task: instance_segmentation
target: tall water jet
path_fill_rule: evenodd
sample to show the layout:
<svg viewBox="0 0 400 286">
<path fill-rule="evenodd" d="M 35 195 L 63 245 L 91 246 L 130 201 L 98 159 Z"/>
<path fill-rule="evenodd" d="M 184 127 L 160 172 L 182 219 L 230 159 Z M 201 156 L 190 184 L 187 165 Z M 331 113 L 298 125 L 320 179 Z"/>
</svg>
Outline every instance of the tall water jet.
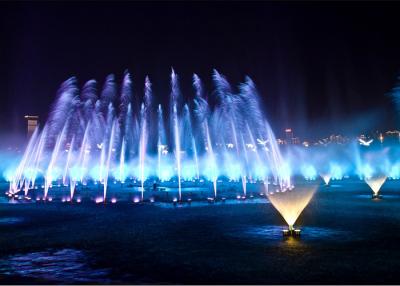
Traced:
<svg viewBox="0 0 400 286">
<path fill-rule="evenodd" d="M 209 124 L 205 124 L 206 133 L 207 143 L 207 151 L 209 155 L 209 162 L 211 166 L 211 175 L 213 186 L 214 194 L 214 198 L 217 198 L 217 177 L 216 162 L 215 157 L 212 146 L 211 141 L 208 125 Z"/>
<path fill-rule="evenodd" d="M 46 139 L 46 143 L 50 145 L 54 144 L 61 130 L 63 130 L 66 126 L 71 125 L 75 127 L 79 126 L 79 116 L 72 116 L 77 110 L 80 104 L 80 100 L 78 94 L 79 91 L 77 87 L 76 78 L 72 77 L 63 83 L 58 91 L 56 100 L 50 113 L 49 118 L 46 124 L 48 124 L 48 134 Z"/>
<path fill-rule="evenodd" d="M 47 131 L 48 129 L 46 124 L 40 135 L 39 141 L 37 145 L 36 151 L 34 157 L 33 171 L 32 173 L 31 180 L 31 184 L 32 188 L 34 188 L 38 172 L 39 172 L 39 167 L 42 157 L 44 151 L 45 143 L 47 136 Z"/>
<path fill-rule="evenodd" d="M 160 181 L 162 177 L 161 164 L 161 156 L 168 151 L 165 148 L 167 147 L 166 142 L 166 134 L 164 125 L 163 114 L 161 103 L 158 107 L 158 131 L 157 152 L 157 157 L 158 161 L 157 170 L 157 174 Z"/>
<path fill-rule="evenodd" d="M 258 150 L 256 147 L 256 142 L 254 138 L 253 133 L 250 128 L 247 122 L 246 125 L 246 126 L 249 138 L 250 138 L 251 145 L 254 146 L 254 149 L 252 149 L 255 153 L 256 157 L 256 161 L 257 167 L 258 169 L 258 166 L 262 166 L 263 164 L 260 157 Z M 265 173 L 264 174 L 263 172 L 261 180 L 265 180 Z"/>
<path fill-rule="evenodd" d="M 36 142 L 39 131 L 38 128 L 36 128 L 29 141 L 22 158 L 15 172 L 11 181 L 10 182 L 10 194 L 14 194 L 20 191 L 21 190 L 17 188 L 21 183 L 21 179 L 24 173 L 25 167 L 34 146 Z"/>
<path fill-rule="evenodd" d="M 279 184 L 281 190 L 282 189 L 291 188 L 291 183 L 290 172 L 287 171 L 287 167 L 280 152 L 279 147 L 277 144 L 277 141 L 272 129 L 267 121 L 265 121 L 264 124 L 265 131 L 267 140 L 269 144 L 270 149 L 265 149 L 265 151 L 267 158 L 271 163 L 271 170 L 273 174 L 275 183 Z"/>
<path fill-rule="evenodd" d="M 90 145 L 88 144 L 89 136 L 90 121 L 89 121 L 86 126 L 82 142 L 79 154 L 78 160 L 78 164 L 80 172 L 79 180 L 82 184 L 85 174 L 85 171 L 86 167 L 87 157 L 90 152 Z"/>
<path fill-rule="evenodd" d="M 70 194 L 71 202 L 74 197 L 76 185 L 76 181 L 71 177 L 70 178 L 70 184 L 69 182 L 70 190 Z"/>
<path fill-rule="evenodd" d="M 193 170 L 192 165 L 186 167 L 192 170 L 186 179 L 192 179 L 195 177 L 199 180 L 199 170 L 197 152 L 197 147 L 195 142 L 194 137 L 189 106 L 185 103 L 183 113 L 183 119 L 181 123 L 182 124 L 181 129 L 181 149 L 186 150 L 187 156 L 191 156 L 191 158 L 194 163 L 195 174 L 193 174 Z"/>
<path fill-rule="evenodd" d="M 139 168 L 140 172 L 141 190 L 141 199 L 143 202 L 144 198 L 144 182 L 145 178 L 144 175 L 145 163 L 146 145 L 147 137 L 147 133 L 146 129 L 147 129 L 145 117 L 145 109 L 144 104 L 142 104 L 141 111 L 141 131 L 139 147 Z"/>
<path fill-rule="evenodd" d="M 106 145 L 105 139 L 105 137 L 100 145 L 99 143 L 98 149 L 99 148 L 100 148 L 100 152 L 99 169 L 99 181 L 104 184 L 104 172 L 105 168 L 106 152 L 106 148 L 105 143 Z"/>
<path fill-rule="evenodd" d="M 195 89 L 196 93 L 196 97 L 194 101 L 195 105 L 195 113 L 198 121 L 200 125 L 202 136 L 204 140 L 205 149 L 207 156 L 207 161 L 210 166 L 211 171 L 210 178 L 213 184 L 214 198 L 218 197 L 217 196 L 217 173 L 216 162 L 211 139 L 208 120 L 210 113 L 208 102 L 204 99 L 203 89 L 200 78 L 195 74 L 193 76 L 193 85 Z"/>
<path fill-rule="evenodd" d="M 151 83 L 148 77 L 146 75 L 145 81 L 144 98 L 144 102 L 141 106 L 140 117 L 140 127 L 141 129 L 139 145 L 139 167 L 140 171 L 141 189 L 141 200 L 144 201 L 144 190 L 145 172 L 145 168 L 146 150 L 148 139 L 148 129 L 150 117 L 152 94 Z"/>
<path fill-rule="evenodd" d="M 272 204 L 278 211 L 282 216 L 288 225 L 288 232 L 284 232 L 284 234 L 294 235 L 299 234 L 299 231 L 296 232 L 294 225 L 296 221 L 304 209 L 308 204 L 311 200 L 318 186 L 311 186 L 309 187 L 297 187 L 291 190 L 282 191 L 274 192 L 270 192 L 267 194 L 268 198 Z"/>
<path fill-rule="evenodd" d="M 113 120 L 112 126 L 111 130 L 110 135 L 108 146 L 108 150 L 107 161 L 105 168 L 105 172 L 103 190 L 103 200 L 105 203 L 106 199 L 107 190 L 109 173 L 110 168 L 111 160 L 114 144 L 114 138 L 115 132 L 117 125 L 118 124 L 116 120 Z"/>
<path fill-rule="evenodd" d="M 54 167 L 60 151 L 61 145 L 64 139 L 66 128 L 67 125 L 65 124 L 60 135 L 58 137 L 54 148 L 51 157 L 50 163 L 49 163 L 45 177 L 44 198 L 47 198 L 48 191 L 51 186 L 53 179 L 57 179 L 54 176 L 53 171 L 54 173 Z"/>
<path fill-rule="evenodd" d="M 243 136 L 241 136 L 241 142 L 243 150 L 244 156 L 244 163 L 241 169 L 242 169 L 242 185 L 244 197 L 246 197 L 247 193 L 247 172 L 246 167 L 247 167 L 249 162 L 248 157 L 247 151 L 246 148 L 244 141 Z"/>
<path fill-rule="evenodd" d="M 29 180 L 25 180 L 24 188 L 24 192 L 25 198 L 28 194 L 29 188 L 29 183 L 30 185 Z"/>
<path fill-rule="evenodd" d="M 68 173 L 69 167 L 70 169 L 70 164 L 73 152 L 74 143 L 75 139 L 75 137 L 73 136 L 71 141 L 69 149 L 68 150 L 67 149 L 68 153 L 65 166 L 64 168 L 63 177 L 63 185 L 66 185 L 66 180 Z"/>
<path fill-rule="evenodd" d="M 172 119 L 173 131 L 175 150 L 175 155 L 177 168 L 178 182 L 178 191 L 179 201 L 182 201 L 181 184 L 181 151 L 180 142 L 179 121 L 177 108 L 179 93 L 178 79 L 173 69 L 172 68 L 171 77 L 171 90 L 172 112 Z"/>
<path fill-rule="evenodd" d="M 113 74 L 109 74 L 111 75 L 108 75 L 104 84 L 100 99 L 101 105 L 101 111 L 108 116 L 108 112 L 110 104 L 112 104 L 116 96 L 116 89 L 115 78 Z M 109 118 L 104 118 L 107 119 Z"/>
<path fill-rule="evenodd" d="M 126 126 L 126 123 L 128 115 L 128 110 L 132 97 L 132 86 L 131 88 L 132 82 L 131 77 L 128 71 L 125 71 L 125 73 L 122 85 L 120 100 L 120 107 L 119 120 L 120 126 Z M 124 128 L 121 128 L 122 134 L 122 139 L 125 135 L 125 132 Z"/>
<path fill-rule="evenodd" d="M 105 125 L 105 129 L 103 133 L 103 137 L 102 142 L 100 145 L 101 150 L 100 161 L 100 180 L 103 184 L 104 190 L 105 195 L 107 188 L 109 171 L 108 156 L 112 150 L 111 141 L 114 140 L 114 136 L 113 132 L 115 131 L 114 124 L 115 126 L 114 109 L 112 102 L 108 104 L 107 112 L 105 115 L 104 121 Z"/>
<path fill-rule="evenodd" d="M 193 155 L 195 163 L 196 175 L 196 179 L 199 180 L 200 176 L 199 164 L 198 157 L 197 148 L 195 140 L 193 136 L 192 137 L 192 141 Z"/>
<path fill-rule="evenodd" d="M 372 198 L 375 199 L 382 198 L 382 196 L 378 194 L 382 186 L 385 182 L 387 178 L 387 176 L 385 175 L 378 175 L 380 176 L 375 176 L 367 177 L 364 179 L 373 192 Z"/>
<path fill-rule="evenodd" d="M 120 136 L 121 140 L 119 170 L 119 180 L 122 184 L 125 179 L 125 170 L 126 144 L 126 138 L 129 138 L 130 129 L 132 128 L 131 108 L 132 92 L 132 82 L 131 77 L 128 71 L 125 71 L 125 73 L 122 85 L 120 100 L 119 127 L 120 125 Z"/>
<path fill-rule="evenodd" d="M 175 148 L 175 152 L 177 168 L 178 180 L 178 187 L 179 201 L 183 200 L 182 199 L 181 188 L 181 153 L 179 135 L 178 118 L 177 111 L 177 107 L 175 104 L 173 108 L 174 116 L 174 128 Z"/>
<path fill-rule="evenodd" d="M 123 137 L 122 142 L 122 143 L 120 155 L 119 174 L 119 179 L 121 183 L 123 183 L 125 179 L 125 140 Z"/>
<path fill-rule="evenodd" d="M 247 185 L 247 180 L 246 176 L 242 176 L 242 186 L 244 195 L 246 198 L 247 192 L 247 187 L 246 189 Z"/>
</svg>

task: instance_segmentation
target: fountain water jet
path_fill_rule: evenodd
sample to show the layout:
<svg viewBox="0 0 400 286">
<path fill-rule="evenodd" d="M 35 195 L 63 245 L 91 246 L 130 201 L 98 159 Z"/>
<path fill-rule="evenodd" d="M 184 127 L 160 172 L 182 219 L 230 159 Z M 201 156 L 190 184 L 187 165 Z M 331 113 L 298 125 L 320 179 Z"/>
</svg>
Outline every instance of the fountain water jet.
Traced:
<svg viewBox="0 0 400 286">
<path fill-rule="evenodd" d="M 111 161 L 112 151 L 113 153 L 114 138 L 115 130 L 117 125 L 117 121 L 115 120 L 114 120 L 112 125 L 110 137 L 108 147 L 108 152 L 107 161 L 106 165 L 105 172 L 103 195 L 103 200 L 105 204 L 106 201 L 107 187 L 108 183 L 108 179 Z"/>
<path fill-rule="evenodd" d="M 244 195 L 247 195 L 249 185 L 258 179 L 264 180 L 271 176 L 271 183 L 277 185 L 282 189 L 291 187 L 290 181 L 291 169 L 287 168 L 272 130 L 262 112 L 258 103 L 258 95 L 253 82 L 247 76 L 245 82 L 235 91 L 224 76 L 214 70 L 213 77 L 215 90 L 206 95 L 198 75 L 193 75 L 193 86 L 196 93 L 193 101 L 181 102 L 190 97 L 182 96 L 179 87 L 178 77 L 173 70 L 171 75 L 170 112 L 166 112 L 165 118 L 170 124 L 168 137 L 163 122 L 163 107 L 158 106 L 158 127 L 152 120 L 153 105 L 149 78 L 145 80 L 144 96 L 141 102 L 136 102 L 132 96 L 130 75 L 126 72 L 120 90 L 113 75 L 108 76 L 98 97 L 96 81 L 90 80 L 79 89 L 77 80 L 73 77 L 62 84 L 48 120 L 41 131 L 37 130 L 27 147 L 17 169 L 10 178 L 10 193 L 40 188 L 34 184 L 36 179 L 45 191 L 45 198 L 53 182 L 63 183 L 65 187 L 69 185 L 71 197 L 76 197 L 74 190 L 75 184 L 103 184 L 103 201 L 106 201 L 109 180 L 122 182 L 128 178 L 132 186 L 140 181 L 142 196 L 149 179 L 169 182 L 178 186 L 179 200 L 182 200 L 182 188 L 185 180 L 197 179 L 199 184 L 207 180 L 211 183 L 215 201 L 217 194 L 217 184 L 220 180 L 241 181 Z M 119 88 L 120 96 L 116 95 Z M 60 190 L 55 186 L 54 191 Z"/>
<path fill-rule="evenodd" d="M 175 150 L 176 163 L 177 167 L 178 182 L 178 186 L 179 202 L 183 201 L 182 200 L 181 181 L 181 149 L 180 142 L 179 121 L 177 109 L 177 104 L 179 93 L 179 89 L 178 85 L 177 76 L 172 68 L 171 77 L 171 100 L 173 105 L 172 108 L 172 120 L 174 140 Z"/>
<path fill-rule="evenodd" d="M 379 194 L 379 192 L 382 186 L 385 182 L 387 178 L 387 176 L 385 175 L 381 175 L 379 176 L 367 177 L 364 179 L 373 192 L 372 198 L 376 199 L 381 197 Z"/>
<path fill-rule="evenodd" d="M 268 198 L 272 204 L 278 211 L 282 216 L 288 225 L 289 229 L 289 234 L 295 235 L 294 225 L 297 219 L 308 204 L 311 200 L 318 186 L 311 186 L 309 187 L 297 187 L 291 190 L 286 190 L 274 192 L 275 193 L 269 192 L 267 194 Z"/>
<path fill-rule="evenodd" d="M 76 181 L 71 178 L 70 179 L 70 185 L 69 183 L 70 189 L 70 195 L 71 201 L 74 197 L 74 196 L 76 185 Z"/>
<path fill-rule="evenodd" d="M 125 140 L 123 137 L 122 142 L 120 157 L 119 175 L 119 179 L 121 183 L 123 183 L 125 179 L 125 145 Z"/>
<path fill-rule="evenodd" d="M 323 180 L 325 183 L 325 185 L 329 185 L 330 180 L 331 178 L 331 174 L 327 173 L 321 173 L 320 175 Z"/>
<path fill-rule="evenodd" d="M 72 137 L 72 138 L 69 150 L 68 149 L 68 153 L 64 170 L 63 175 L 63 185 L 66 185 L 66 180 L 68 172 L 71 159 L 73 152 L 74 141 L 75 137 Z"/>
</svg>

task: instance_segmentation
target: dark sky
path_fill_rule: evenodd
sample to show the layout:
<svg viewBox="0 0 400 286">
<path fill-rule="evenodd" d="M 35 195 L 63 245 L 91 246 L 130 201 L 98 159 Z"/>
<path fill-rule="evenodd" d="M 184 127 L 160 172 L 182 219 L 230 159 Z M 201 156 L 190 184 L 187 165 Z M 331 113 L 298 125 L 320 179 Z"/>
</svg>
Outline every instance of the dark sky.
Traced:
<svg viewBox="0 0 400 286">
<path fill-rule="evenodd" d="M 125 69 L 131 70 L 137 94 L 142 91 L 145 74 L 150 75 L 157 101 L 164 102 L 169 94 L 169 74 L 172 65 L 180 77 L 182 89 L 186 96 L 192 95 L 191 78 L 193 72 L 198 73 L 210 91 L 212 69 L 216 68 L 228 78 L 232 84 L 237 84 L 247 75 L 253 78 L 259 90 L 267 116 L 277 133 L 289 125 L 302 135 L 311 134 L 327 134 L 358 129 L 391 128 L 395 127 L 394 108 L 385 93 L 391 89 L 400 71 L 400 42 L 399 27 L 400 4 L 393 2 L 384 3 L 268 2 L 217 2 L 143 2 L 115 3 L 99 2 L 69 3 L 55 2 L 33 3 L 0 3 L 0 96 L 0 132 L 24 131 L 23 115 L 38 114 L 44 122 L 60 82 L 77 75 L 80 84 L 94 77 L 101 85 L 107 74 L 114 73 L 120 81 Z"/>
</svg>

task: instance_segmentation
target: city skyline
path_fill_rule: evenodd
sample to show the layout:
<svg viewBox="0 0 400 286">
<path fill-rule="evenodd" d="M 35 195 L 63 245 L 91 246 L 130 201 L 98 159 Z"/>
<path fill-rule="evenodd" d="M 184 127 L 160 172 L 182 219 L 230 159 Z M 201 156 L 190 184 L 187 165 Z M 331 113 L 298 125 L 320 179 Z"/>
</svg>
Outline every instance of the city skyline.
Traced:
<svg viewBox="0 0 400 286">
<path fill-rule="evenodd" d="M 292 128 L 288 127 L 283 130 L 277 130 L 278 139 L 276 139 L 279 145 L 301 145 L 305 147 L 310 147 L 318 145 L 335 144 L 344 144 L 353 142 L 355 140 L 359 140 L 360 145 L 369 146 L 375 140 L 383 143 L 388 137 L 391 142 L 396 141 L 400 144 L 400 131 L 398 130 L 371 131 L 366 133 L 364 132 L 360 132 L 351 136 L 343 135 L 339 133 L 331 134 L 325 134 L 325 136 L 318 138 L 311 138 L 300 134 L 296 134 Z M 25 115 L 26 123 L 26 139 L 29 140 L 36 128 L 40 128 L 39 116 L 33 115 Z M 11 150 L 14 146 L 9 145 L 6 149 Z M 233 145 L 231 142 L 226 145 Z M 24 143 L 20 146 L 24 148 Z M 28 140 L 24 142 L 27 144 Z"/>
</svg>

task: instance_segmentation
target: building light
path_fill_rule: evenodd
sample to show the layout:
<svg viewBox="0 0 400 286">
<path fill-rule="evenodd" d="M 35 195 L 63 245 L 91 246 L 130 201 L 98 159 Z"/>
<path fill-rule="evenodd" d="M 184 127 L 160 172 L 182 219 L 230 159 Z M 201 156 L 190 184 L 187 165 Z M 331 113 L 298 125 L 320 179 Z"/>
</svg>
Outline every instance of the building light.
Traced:
<svg viewBox="0 0 400 286">
<path fill-rule="evenodd" d="M 31 137 L 38 125 L 38 121 L 39 117 L 37 116 L 27 115 L 23 117 L 27 120 L 27 134 L 28 140 Z"/>
</svg>

